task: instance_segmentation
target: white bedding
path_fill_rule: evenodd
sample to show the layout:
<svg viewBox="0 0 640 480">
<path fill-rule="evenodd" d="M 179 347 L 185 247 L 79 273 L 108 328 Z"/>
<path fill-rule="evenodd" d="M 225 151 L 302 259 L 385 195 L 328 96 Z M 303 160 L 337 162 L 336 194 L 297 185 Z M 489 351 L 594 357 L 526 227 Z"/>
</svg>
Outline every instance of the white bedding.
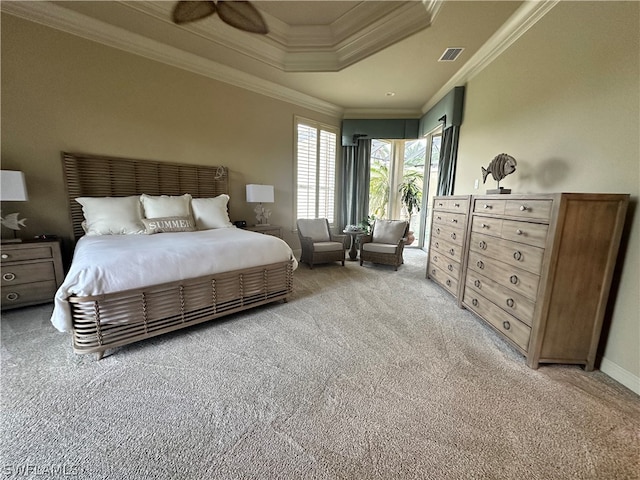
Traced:
<svg viewBox="0 0 640 480">
<path fill-rule="evenodd" d="M 290 247 L 281 239 L 271 236 L 240 229 L 233 227 L 192 232 L 166 233 L 151 235 L 112 235 L 84 236 L 77 242 L 71 267 L 56 295 L 51 322 L 60 331 L 68 331 L 72 329 L 70 307 L 66 300 L 70 295 L 85 296 L 110 293 L 164 283 L 285 261 L 293 259 L 295 269 L 297 263 Z"/>
</svg>

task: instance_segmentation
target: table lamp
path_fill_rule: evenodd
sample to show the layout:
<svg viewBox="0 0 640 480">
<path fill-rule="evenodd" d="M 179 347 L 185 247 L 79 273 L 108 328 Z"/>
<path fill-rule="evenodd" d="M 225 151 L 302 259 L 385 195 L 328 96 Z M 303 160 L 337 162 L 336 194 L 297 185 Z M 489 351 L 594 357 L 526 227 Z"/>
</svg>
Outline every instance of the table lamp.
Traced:
<svg viewBox="0 0 640 480">
<path fill-rule="evenodd" d="M 257 225 L 269 225 L 268 221 L 271 214 L 271 210 L 264 210 L 263 203 L 274 203 L 274 187 L 270 185 L 247 184 L 246 187 L 246 201 L 249 203 L 259 203 L 254 210 L 256 213 Z"/>
<path fill-rule="evenodd" d="M 27 201 L 28 197 L 26 188 L 26 184 L 23 172 L 19 171 L 4 170 L 0 170 L 0 201 Z M 19 242 L 22 240 L 15 237 L 17 231 L 26 226 L 25 219 L 19 219 L 19 213 L 14 213 L 0 217 L 0 221 L 1 225 L 14 231 L 14 239 L 2 239 L 3 242 Z"/>
</svg>

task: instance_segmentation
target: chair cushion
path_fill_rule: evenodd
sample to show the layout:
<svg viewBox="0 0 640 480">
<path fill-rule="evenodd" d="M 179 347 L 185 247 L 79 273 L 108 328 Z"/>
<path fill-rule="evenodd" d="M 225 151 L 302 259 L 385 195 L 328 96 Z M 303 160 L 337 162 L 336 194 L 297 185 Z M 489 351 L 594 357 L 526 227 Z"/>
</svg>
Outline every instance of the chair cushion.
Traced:
<svg viewBox="0 0 640 480">
<path fill-rule="evenodd" d="M 403 237 L 406 229 L 407 223 L 406 221 L 398 220 L 376 220 L 373 231 L 373 237 L 372 239 L 374 243 L 388 244 L 392 244 L 396 245 Z"/>
<path fill-rule="evenodd" d="M 370 252 L 377 253 L 396 254 L 397 246 L 392 244 L 370 243 L 366 243 L 362 245 L 362 250 Z"/>
<path fill-rule="evenodd" d="M 327 223 L 326 219 L 322 218 L 320 219 L 298 219 L 297 224 L 298 228 L 302 236 L 312 238 L 316 242 L 330 242 L 330 234 L 327 227 Z"/>
<path fill-rule="evenodd" d="M 325 242 L 314 242 L 313 246 L 315 252 L 320 252 L 335 251 L 344 250 L 343 244 L 339 242 L 332 242 L 329 241 Z"/>
</svg>

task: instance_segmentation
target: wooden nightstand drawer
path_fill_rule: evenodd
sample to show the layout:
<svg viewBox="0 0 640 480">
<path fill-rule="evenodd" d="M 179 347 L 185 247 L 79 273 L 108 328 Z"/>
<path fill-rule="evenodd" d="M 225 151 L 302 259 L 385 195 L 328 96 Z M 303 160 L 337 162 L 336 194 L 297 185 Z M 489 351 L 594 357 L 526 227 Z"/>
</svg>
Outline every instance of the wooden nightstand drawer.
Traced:
<svg viewBox="0 0 640 480">
<path fill-rule="evenodd" d="M 31 263 L 15 265 L 10 265 L 2 267 L 1 283 L 2 287 L 27 283 L 51 280 L 55 281 L 55 274 L 53 266 L 53 262 L 40 262 L 38 263 Z"/>
<path fill-rule="evenodd" d="M 256 232 L 277 237 L 282 238 L 281 230 L 281 226 L 269 225 L 256 225 L 252 226 L 246 227 L 247 230 Z"/>
<path fill-rule="evenodd" d="M 50 281 L 36 282 L 28 284 L 24 284 L 12 286 L 7 286 L 2 288 L 1 299 L 0 303 L 2 307 L 14 307 L 48 302 L 53 300 L 57 287 L 55 281 Z"/>
<path fill-rule="evenodd" d="M 41 245 L 33 246 L 30 248 L 16 248 L 16 245 L 7 246 L 3 245 L 2 248 L 2 252 L 0 256 L 1 263 L 4 264 L 10 262 L 43 259 L 49 259 L 53 258 L 53 253 L 51 247 L 48 245 Z"/>
</svg>

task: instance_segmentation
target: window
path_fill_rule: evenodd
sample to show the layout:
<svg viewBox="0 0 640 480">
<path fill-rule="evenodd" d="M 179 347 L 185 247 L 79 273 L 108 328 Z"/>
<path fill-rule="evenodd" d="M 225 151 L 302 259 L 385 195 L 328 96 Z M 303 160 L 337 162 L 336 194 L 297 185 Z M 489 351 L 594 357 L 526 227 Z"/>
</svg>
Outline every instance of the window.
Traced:
<svg viewBox="0 0 640 480">
<path fill-rule="evenodd" d="M 296 218 L 327 218 L 332 225 L 335 219 L 336 165 L 337 128 L 302 119 L 296 118 L 295 144 L 296 148 Z"/>
</svg>

